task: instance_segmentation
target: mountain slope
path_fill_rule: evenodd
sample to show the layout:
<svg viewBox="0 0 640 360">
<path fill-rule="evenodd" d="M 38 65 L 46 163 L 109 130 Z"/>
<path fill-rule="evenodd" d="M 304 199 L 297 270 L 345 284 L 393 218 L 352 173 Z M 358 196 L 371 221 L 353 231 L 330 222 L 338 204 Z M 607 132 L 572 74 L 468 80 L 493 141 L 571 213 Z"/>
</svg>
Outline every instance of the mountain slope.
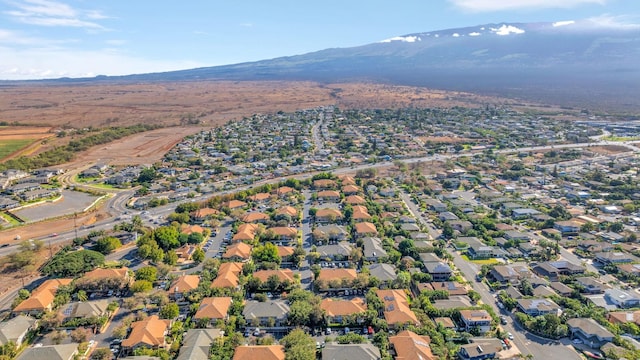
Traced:
<svg viewBox="0 0 640 360">
<path fill-rule="evenodd" d="M 367 81 L 471 91 L 581 106 L 587 106 L 595 102 L 622 107 L 635 104 L 635 95 L 640 92 L 640 28 L 633 26 L 601 26 L 589 20 L 575 22 L 494 24 L 406 35 L 359 47 L 328 49 L 306 54 L 248 63 L 170 72 L 105 78 L 140 81 L 163 80 L 199 80 L 210 79 L 233 80 L 311 80 L 324 82 Z"/>
</svg>

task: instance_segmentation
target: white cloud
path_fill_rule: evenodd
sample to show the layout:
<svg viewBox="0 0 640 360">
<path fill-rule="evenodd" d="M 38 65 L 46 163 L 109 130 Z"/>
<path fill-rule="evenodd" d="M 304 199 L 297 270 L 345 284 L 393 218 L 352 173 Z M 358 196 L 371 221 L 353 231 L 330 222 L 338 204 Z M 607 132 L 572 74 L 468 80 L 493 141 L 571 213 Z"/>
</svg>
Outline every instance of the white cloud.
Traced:
<svg viewBox="0 0 640 360">
<path fill-rule="evenodd" d="M 491 31 L 498 35 L 503 35 L 501 36 L 512 34 L 521 34 L 525 32 L 525 30 L 516 27 L 511 25 L 504 25 L 504 24 L 499 28 L 491 28 Z"/>
<path fill-rule="evenodd" d="M 460 34 L 458 33 L 453 33 L 452 36 L 455 37 L 460 37 Z"/>
<path fill-rule="evenodd" d="M 11 17 L 16 21 L 26 24 L 51 27 L 56 26 L 85 28 L 93 30 L 107 30 L 96 21 L 109 18 L 97 10 L 85 10 L 75 9 L 69 5 L 61 2 L 48 0 L 23 0 L 21 1 L 11 1 L 7 3 L 11 6 L 13 6 L 14 10 L 8 10 L 3 13 Z"/>
<path fill-rule="evenodd" d="M 471 32 L 473 33 L 469 33 L 469 36 L 476 37 L 474 36 L 479 36 L 482 34 L 478 32 Z"/>
<path fill-rule="evenodd" d="M 393 41 L 398 41 L 412 43 L 417 41 L 421 41 L 421 38 L 416 36 L 408 36 L 404 37 L 398 36 L 400 37 L 395 37 L 387 39 L 380 41 L 382 43 L 389 43 Z"/>
<path fill-rule="evenodd" d="M 598 4 L 603 5 L 609 0 L 510 0 L 448 0 L 456 6 L 464 10 L 475 12 L 484 12 L 508 10 L 532 8 L 570 8 L 584 4 Z"/>
<path fill-rule="evenodd" d="M 555 22 L 551 25 L 554 27 L 557 27 L 570 25 L 575 24 L 575 21 L 571 20 L 567 20 L 569 21 L 561 21 Z"/>
<path fill-rule="evenodd" d="M 41 48 L 19 49 L 8 46 L 3 46 L 0 41 L 0 79 L 7 80 L 16 80 L 71 77 L 89 77 L 97 75 L 121 75 L 156 72 L 193 68 L 213 65 L 189 61 L 157 61 L 140 58 L 111 49 L 105 49 L 94 51 L 76 51 L 65 48 Z"/>
</svg>

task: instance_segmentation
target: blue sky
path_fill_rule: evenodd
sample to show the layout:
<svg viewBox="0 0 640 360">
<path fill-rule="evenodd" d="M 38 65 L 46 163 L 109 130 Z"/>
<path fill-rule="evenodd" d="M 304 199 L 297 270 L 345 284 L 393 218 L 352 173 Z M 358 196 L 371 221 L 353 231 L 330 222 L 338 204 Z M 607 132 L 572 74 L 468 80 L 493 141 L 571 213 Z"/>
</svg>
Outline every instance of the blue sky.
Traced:
<svg viewBox="0 0 640 360">
<path fill-rule="evenodd" d="M 220 65 L 300 54 L 327 48 L 357 46 L 405 34 L 492 23 L 576 20 L 590 18 L 611 26 L 622 24 L 640 24 L 640 0 L 421 0 L 325 0 L 321 1 L 279 0 L 242 0 L 232 1 L 210 0 L 0 0 L 0 79 L 23 79 L 90 76 L 141 73 Z"/>
</svg>

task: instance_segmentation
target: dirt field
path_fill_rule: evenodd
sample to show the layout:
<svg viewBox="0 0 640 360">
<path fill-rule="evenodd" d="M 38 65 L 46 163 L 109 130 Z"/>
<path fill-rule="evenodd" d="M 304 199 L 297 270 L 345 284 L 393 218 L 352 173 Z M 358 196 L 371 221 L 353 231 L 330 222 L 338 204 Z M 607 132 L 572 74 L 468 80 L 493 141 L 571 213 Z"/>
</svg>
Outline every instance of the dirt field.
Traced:
<svg viewBox="0 0 640 360">
<path fill-rule="evenodd" d="M 19 85 L 0 88 L 0 118 L 4 121 L 23 124 L 78 128 L 90 126 L 98 127 L 144 123 L 179 124 L 181 120 L 190 114 L 207 126 L 215 125 L 254 114 L 297 110 L 332 104 L 345 108 L 359 107 L 378 108 L 392 108 L 410 106 L 481 106 L 488 103 L 495 104 L 512 103 L 508 100 L 457 92 L 450 92 L 421 88 L 360 83 L 332 84 L 328 85 L 309 82 L 223 82 L 203 81 L 195 82 L 134 84 L 120 84 L 108 83 L 97 85 L 93 83 L 49 86 L 41 85 Z"/>
<path fill-rule="evenodd" d="M 80 154 L 74 164 L 65 164 L 65 168 L 72 168 L 75 163 L 81 165 L 100 162 L 115 165 L 150 165 L 161 160 L 164 154 L 183 139 L 186 136 L 199 132 L 203 128 L 196 126 L 190 127 L 177 127 L 165 128 L 137 134 L 121 139 L 111 143 L 91 148 L 86 153 Z"/>
<path fill-rule="evenodd" d="M 601 146 L 592 146 L 588 147 L 588 150 L 593 152 L 596 153 L 605 155 L 616 154 L 626 152 L 630 151 L 629 150 L 628 148 L 624 146 L 608 145 L 605 145 Z"/>
</svg>

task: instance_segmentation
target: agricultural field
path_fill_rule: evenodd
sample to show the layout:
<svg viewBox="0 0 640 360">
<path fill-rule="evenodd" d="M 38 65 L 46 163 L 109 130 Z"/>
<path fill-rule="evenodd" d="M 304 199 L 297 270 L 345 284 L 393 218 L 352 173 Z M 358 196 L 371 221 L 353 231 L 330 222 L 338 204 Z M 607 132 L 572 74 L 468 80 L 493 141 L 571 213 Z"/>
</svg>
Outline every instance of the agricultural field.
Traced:
<svg viewBox="0 0 640 360">
<path fill-rule="evenodd" d="M 43 139 L 54 136 L 50 127 L 36 127 L 14 126 L 0 126 L 0 161 L 3 161 L 15 156 L 24 155 L 28 155 L 38 149 Z"/>
</svg>

